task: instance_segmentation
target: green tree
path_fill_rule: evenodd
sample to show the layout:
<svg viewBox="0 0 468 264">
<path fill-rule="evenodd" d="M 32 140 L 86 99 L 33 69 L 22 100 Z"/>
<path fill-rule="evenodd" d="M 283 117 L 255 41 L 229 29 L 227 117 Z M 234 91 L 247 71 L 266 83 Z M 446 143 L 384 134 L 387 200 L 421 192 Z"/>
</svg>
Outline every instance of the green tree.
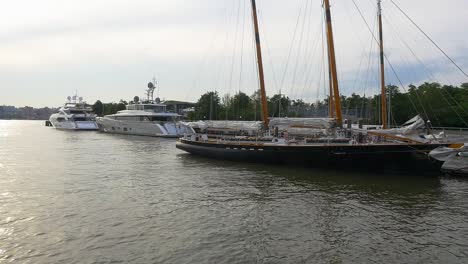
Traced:
<svg viewBox="0 0 468 264">
<path fill-rule="evenodd" d="M 262 119 L 262 111 L 261 98 L 260 91 L 259 89 L 255 91 L 250 97 L 253 107 L 253 121 L 258 121 Z"/>
<path fill-rule="evenodd" d="M 292 100 L 288 113 L 288 116 L 293 117 L 302 117 L 306 116 L 306 112 L 307 112 L 310 106 L 309 104 L 305 102 L 302 99 Z"/>
<path fill-rule="evenodd" d="M 97 100 L 92 107 L 93 110 L 96 115 L 101 116 L 104 112 L 104 108 L 103 103 L 99 100 Z"/>
<path fill-rule="evenodd" d="M 237 94 L 232 97 L 227 108 L 227 114 L 229 120 L 254 120 L 255 116 L 255 104 L 249 96 L 242 92 L 238 92 Z"/>
<path fill-rule="evenodd" d="M 117 104 L 116 108 L 116 112 L 124 110 L 126 110 L 126 105 L 128 105 L 128 103 L 122 99 L 121 99 L 119 103 Z"/>
<path fill-rule="evenodd" d="M 201 96 L 196 104 L 195 109 L 193 116 L 196 119 L 206 120 L 207 119 L 218 120 L 222 118 L 221 113 L 222 111 L 221 100 L 217 92 L 207 92 Z"/>
<path fill-rule="evenodd" d="M 289 98 L 282 94 L 276 94 L 268 100 L 268 107 L 270 111 L 270 116 L 277 117 L 283 117 L 288 116 L 288 111 L 291 105 L 291 101 Z"/>
</svg>

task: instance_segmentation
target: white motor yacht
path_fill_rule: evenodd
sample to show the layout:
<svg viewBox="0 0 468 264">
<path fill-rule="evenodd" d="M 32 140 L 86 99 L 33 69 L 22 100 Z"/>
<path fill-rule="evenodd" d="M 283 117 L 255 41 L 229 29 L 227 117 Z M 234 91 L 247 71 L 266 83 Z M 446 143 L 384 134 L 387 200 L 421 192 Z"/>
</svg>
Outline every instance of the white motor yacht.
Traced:
<svg viewBox="0 0 468 264">
<path fill-rule="evenodd" d="M 59 109 L 57 113 L 52 114 L 49 119 L 50 123 L 54 128 L 66 130 L 98 130 L 98 126 L 96 122 L 96 116 L 93 112 L 92 108 L 83 101 L 83 98 L 76 95 L 72 96 L 74 97 L 68 96 L 68 101 Z"/>
<path fill-rule="evenodd" d="M 154 84 L 150 82 L 148 85 L 147 95 L 148 97 L 146 101 L 133 103 L 126 106 L 126 110 L 119 111 L 115 114 L 97 118 L 98 125 L 101 131 L 111 133 L 161 137 L 181 137 L 185 135 L 191 135 L 195 133 L 193 129 L 181 122 L 181 115 L 169 112 L 166 111 L 166 105 L 161 103 L 159 99 L 153 100 Z"/>
</svg>

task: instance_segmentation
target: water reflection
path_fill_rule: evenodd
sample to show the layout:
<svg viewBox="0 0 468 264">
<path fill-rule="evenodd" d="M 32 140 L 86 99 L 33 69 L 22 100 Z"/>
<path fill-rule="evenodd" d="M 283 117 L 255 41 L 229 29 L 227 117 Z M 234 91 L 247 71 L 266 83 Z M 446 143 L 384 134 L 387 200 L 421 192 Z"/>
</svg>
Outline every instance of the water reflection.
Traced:
<svg viewBox="0 0 468 264">
<path fill-rule="evenodd" d="M 397 175 L 362 173 L 329 170 L 310 168 L 273 165 L 242 163 L 208 159 L 183 153 L 176 155 L 183 166 L 187 168 L 196 167 L 223 168 L 228 171 L 237 171 L 252 175 L 257 181 L 260 176 L 265 180 L 260 182 L 254 181 L 255 184 L 260 184 L 258 189 L 263 189 L 280 181 L 285 181 L 297 187 L 297 191 L 325 191 L 331 193 L 345 193 L 348 195 L 356 195 L 364 200 L 368 195 L 376 199 L 385 197 L 399 199 L 411 198 L 418 199 L 436 199 L 440 194 L 441 181 L 439 177 L 416 175 Z M 249 176 L 244 179 L 248 180 Z"/>
</svg>

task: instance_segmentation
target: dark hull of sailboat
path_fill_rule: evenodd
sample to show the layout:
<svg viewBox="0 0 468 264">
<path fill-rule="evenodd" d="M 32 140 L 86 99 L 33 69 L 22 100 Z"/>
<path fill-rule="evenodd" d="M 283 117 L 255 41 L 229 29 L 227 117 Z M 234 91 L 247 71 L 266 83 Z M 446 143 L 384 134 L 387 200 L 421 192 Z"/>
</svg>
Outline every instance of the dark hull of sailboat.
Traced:
<svg viewBox="0 0 468 264">
<path fill-rule="evenodd" d="M 180 139 L 176 147 L 192 154 L 209 158 L 246 162 L 278 164 L 290 164 L 321 168 L 330 168 L 342 170 L 349 170 L 383 172 L 428 172 L 439 173 L 442 163 L 429 158 L 427 154 L 433 149 L 442 146 L 447 146 L 443 144 L 396 144 L 374 145 L 346 145 L 342 144 L 328 145 L 275 145 L 235 144 L 217 144 Z"/>
</svg>

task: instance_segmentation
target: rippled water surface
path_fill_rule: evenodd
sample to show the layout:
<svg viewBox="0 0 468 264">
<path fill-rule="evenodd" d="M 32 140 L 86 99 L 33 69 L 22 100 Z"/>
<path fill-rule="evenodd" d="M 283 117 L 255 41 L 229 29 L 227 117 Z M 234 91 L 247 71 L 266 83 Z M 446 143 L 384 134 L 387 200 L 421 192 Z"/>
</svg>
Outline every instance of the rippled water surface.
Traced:
<svg viewBox="0 0 468 264">
<path fill-rule="evenodd" d="M 175 140 L 154 138 L 112 135 L 95 132 L 66 132 L 44 127 L 43 122 L 25 121 L 0 121 L 0 263 L 464 263 L 468 263 L 468 180 L 436 177 L 364 175 L 308 169 L 224 162 L 198 158 L 175 149 Z"/>
</svg>

